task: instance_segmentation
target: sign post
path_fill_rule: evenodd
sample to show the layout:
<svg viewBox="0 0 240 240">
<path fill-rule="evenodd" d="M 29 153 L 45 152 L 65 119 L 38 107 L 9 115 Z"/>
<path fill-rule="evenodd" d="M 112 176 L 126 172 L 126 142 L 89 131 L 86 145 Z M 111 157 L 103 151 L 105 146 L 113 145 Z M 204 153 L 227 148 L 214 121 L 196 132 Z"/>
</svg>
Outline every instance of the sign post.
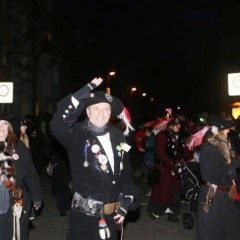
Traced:
<svg viewBox="0 0 240 240">
<path fill-rule="evenodd" d="M 240 96 L 240 73 L 230 73 L 232 74 L 228 74 L 228 90 L 229 96 Z"/>
<path fill-rule="evenodd" d="M 228 74 L 228 90 L 229 96 L 240 96 L 240 73 L 230 73 L 232 74 Z M 240 103 L 238 102 L 231 104 L 232 110 L 232 115 L 236 120 L 240 115 Z"/>
<path fill-rule="evenodd" d="M 13 82 L 0 82 L 0 103 L 12 103 L 13 101 Z"/>
</svg>

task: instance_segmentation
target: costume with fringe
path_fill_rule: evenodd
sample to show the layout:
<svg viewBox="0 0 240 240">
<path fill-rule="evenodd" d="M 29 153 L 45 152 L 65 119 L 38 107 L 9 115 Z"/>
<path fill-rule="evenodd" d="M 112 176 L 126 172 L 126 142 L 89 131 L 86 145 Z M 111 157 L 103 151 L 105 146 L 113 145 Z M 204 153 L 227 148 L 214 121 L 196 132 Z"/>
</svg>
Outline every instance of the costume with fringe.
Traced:
<svg viewBox="0 0 240 240">
<path fill-rule="evenodd" d="M 38 175 L 32 160 L 29 149 L 25 146 L 23 142 L 19 140 L 18 145 L 14 148 L 6 142 L 0 142 L 0 178 L 1 176 L 0 190 L 0 240 L 10 240 L 14 239 L 19 240 L 27 240 L 28 230 L 29 212 L 32 201 L 41 201 L 43 198 L 43 191 L 40 179 Z M 18 212 L 15 210 L 22 208 L 22 210 Z"/>
</svg>

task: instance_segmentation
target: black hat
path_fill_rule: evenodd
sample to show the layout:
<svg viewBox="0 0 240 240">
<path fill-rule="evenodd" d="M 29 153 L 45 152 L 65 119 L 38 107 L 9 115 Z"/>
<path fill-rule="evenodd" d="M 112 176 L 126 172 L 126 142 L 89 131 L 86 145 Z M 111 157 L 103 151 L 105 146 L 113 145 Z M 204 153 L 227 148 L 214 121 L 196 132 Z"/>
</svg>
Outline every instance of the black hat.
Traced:
<svg viewBox="0 0 240 240">
<path fill-rule="evenodd" d="M 16 135 L 18 135 L 20 131 L 21 124 L 21 120 L 17 118 L 14 118 L 7 120 L 11 123 L 13 131 Z"/>
<path fill-rule="evenodd" d="M 28 119 L 24 119 L 12 118 L 14 119 L 10 119 L 9 122 L 11 123 L 13 130 L 14 133 L 17 134 L 21 131 L 20 130 L 21 126 L 27 126 L 27 128 L 30 128 L 34 126 L 34 125 L 33 121 L 32 121 Z"/>
<path fill-rule="evenodd" d="M 179 118 L 176 117 L 174 118 L 169 121 L 168 120 L 167 126 L 169 126 L 174 125 L 172 126 L 176 125 L 181 123 L 180 122 Z"/>
<path fill-rule="evenodd" d="M 17 134 L 20 132 L 21 123 L 19 119 L 17 118 L 15 114 L 4 113 L 0 113 L 0 120 L 4 120 L 10 122 L 14 133 Z"/>
<path fill-rule="evenodd" d="M 206 123 L 207 123 L 208 126 L 211 126 L 211 129 L 210 129 L 213 134 L 217 133 L 218 132 L 222 131 L 226 129 L 228 129 L 234 126 L 235 126 L 234 122 L 227 120 L 221 116 L 213 116 L 209 118 L 208 118 Z"/>
<path fill-rule="evenodd" d="M 21 126 L 27 126 L 29 128 L 34 127 L 34 122 L 32 120 L 28 119 L 20 119 L 21 123 Z"/>
<path fill-rule="evenodd" d="M 95 91 L 97 92 L 93 92 L 94 96 L 95 97 L 91 97 L 83 101 L 86 108 L 92 105 L 100 103 L 109 103 L 111 107 L 111 113 L 113 116 L 117 116 L 118 115 L 123 111 L 124 107 L 122 101 L 117 98 L 103 91 Z"/>
</svg>

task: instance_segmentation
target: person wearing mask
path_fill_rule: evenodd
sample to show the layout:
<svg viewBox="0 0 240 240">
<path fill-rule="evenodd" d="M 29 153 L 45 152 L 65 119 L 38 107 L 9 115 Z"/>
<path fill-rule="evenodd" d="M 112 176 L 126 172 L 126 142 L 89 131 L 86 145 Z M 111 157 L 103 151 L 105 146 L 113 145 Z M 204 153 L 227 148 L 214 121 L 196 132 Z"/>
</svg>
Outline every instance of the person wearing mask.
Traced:
<svg viewBox="0 0 240 240">
<path fill-rule="evenodd" d="M 139 201 L 140 193 L 139 188 L 135 185 L 131 175 L 132 171 L 129 160 L 129 153 L 130 147 L 127 143 L 125 137 L 132 128 L 129 116 L 120 99 L 102 91 L 92 91 L 104 81 L 100 78 L 95 78 L 78 91 L 65 97 L 57 103 L 57 109 L 50 123 L 50 129 L 55 138 L 67 149 L 71 172 L 71 184 L 73 196 L 69 219 L 69 224 L 67 234 L 67 240 L 77 239 L 88 240 L 110 239 L 114 240 L 118 239 L 118 233 L 117 229 L 123 229 L 122 225 L 129 210 L 136 210 L 140 205 Z M 119 117 L 124 120 L 126 127 L 125 131 L 116 128 L 109 122 L 111 115 Z M 78 119 L 85 109 L 87 118 L 79 123 Z"/>
<path fill-rule="evenodd" d="M 225 119 L 221 116 L 211 116 L 207 121 L 207 125 L 211 127 L 206 133 L 207 137 L 200 149 L 199 160 L 201 175 L 203 182 L 200 189 L 199 194 L 196 235 L 196 240 L 228 239 L 238 239 L 240 235 L 240 216 L 238 211 L 238 207 L 235 201 L 236 199 L 236 187 L 235 183 L 237 176 L 237 170 L 240 166 L 240 161 L 237 155 L 232 153 L 234 153 L 228 133 L 230 128 L 234 127 L 234 123 Z"/>
<path fill-rule="evenodd" d="M 0 239 L 6 240 L 10 240 L 14 239 L 19 240 L 27 240 L 28 236 L 28 231 L 29 215 L 32 201 L 35 210 L 38 210 L 41 206 L 43 198 L 43 190 L 40 179 L 33 163 L 29 149 L 26 146 L 21 140 L 17 138 L 13 131 L 12 125 L 10 122 L 13 116 L 5 113 L 0 113 L 0 170 L 1 177 L 0 192 Z"/>
<path fill-rule="evenodd" d="M 166 214 L 168 215 L 167 220 L 173 222 L 178 222 L 180 221 L 176 215 L 178 215 L 180 211 L 181 194 L 180 189 L 181 185 L 178 179 L 177 164 L 186 161 L 191 157 L 187 155 L 185 150 L 186 146 L 180 133 L 180 123 L 179 118 L 175 117 L 168 119 L 161 119 L 155 124 L 153 132 L 156 134 L 156 152 L 157 158 L 160 163 L 160 177 L 158 182 L 152 186 L 152 190 L 148 205 L 148 210 L 152 219 L 157 219 L 161 215 Z"/>
</svg>

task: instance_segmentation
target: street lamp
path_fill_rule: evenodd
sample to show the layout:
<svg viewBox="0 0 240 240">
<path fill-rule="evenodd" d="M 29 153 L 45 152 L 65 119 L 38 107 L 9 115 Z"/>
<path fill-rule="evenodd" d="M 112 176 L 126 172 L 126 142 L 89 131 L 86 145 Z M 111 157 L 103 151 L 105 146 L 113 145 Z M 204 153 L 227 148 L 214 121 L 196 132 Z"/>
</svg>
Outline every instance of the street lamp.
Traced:
<svg viewBox="0 0 240 240">
<path fill-rule="evenodd" d="M 106 91 L 109 95 L 111 91 L 110 90 L 110 76 L 116 75 L 115 74 L 115 73 L 116 72 L 112 71 L 108 73 L 107 78 L 107 86 Z"/>
<path fill-rule="evenodd" d="M 147 109 L 147 104 L 146 99 L 147 93 L 143 92 L 145 93 L 142 93 L 142 95 L 145 99 L 143 101 L 143 107 L 145 113 Z"/>
<path fill-rule="evenodd" d="M 131 100 L 132 98 L 132 93 L 138 89 L 136 87 L 132 87 L 134 88 L 131 88 Z"/>
<path fill-rule="evenodd" d="M 135 87 L 131 88 L 131 109 L 133 113 L 133 102 L 132 97 L 133 91 L 134 93 L 137 89 L 138 88 Z"/>
</svg>

